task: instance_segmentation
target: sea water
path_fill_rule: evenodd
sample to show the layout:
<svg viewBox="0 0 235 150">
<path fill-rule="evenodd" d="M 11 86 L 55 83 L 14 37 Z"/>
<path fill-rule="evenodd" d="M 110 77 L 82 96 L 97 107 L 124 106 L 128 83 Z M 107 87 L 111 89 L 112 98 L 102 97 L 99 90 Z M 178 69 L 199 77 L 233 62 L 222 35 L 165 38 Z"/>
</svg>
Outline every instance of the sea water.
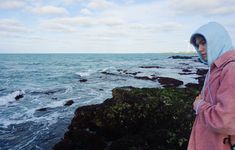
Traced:
<svg viewBox="0 0 235 150">
<path fill-rule="evenodd" d="M 128 86 L 139 87 L 162 87 L 157 81 L 136 79 L 135 76 L 144 76 L 151 77 L 151 76 L 172 77 L 180 80 L 184 82 L 183 86 L 188 83 L 197 83 L 196 74 L 184 75 L 179 74 L 184 69 L 188 69 L 195 73 L 197 68 L 205 68 L 206 66 L 191 59 L 172 59 L 168 57 L 176 54 L 166 54 L 0 54 L 0 150 L 15 149 L 52 149 L 53 145 L 61 139 L 66 131 L 76 109 L 77 108 L 85 105 L 102 103 L 106 99 L 112 97 L 112 89 L 116 87 Z M 63 106 L 69 99 L 75 102 L 70 106 Z M 141 66 L 158 66 L 162 68 L 141 68 Z M 24 96 L 18 100 L 14 99 L 19 94 Z M 47 111 L 37 111 L 41 108 L 45 108 Z M 81 79 L 86 79 L 86 82 L 80 82 Z M 184 54 L 185 57 L 190 54 Z M 131 73 L 138 73 L 134 75 Z"/>
</svg>

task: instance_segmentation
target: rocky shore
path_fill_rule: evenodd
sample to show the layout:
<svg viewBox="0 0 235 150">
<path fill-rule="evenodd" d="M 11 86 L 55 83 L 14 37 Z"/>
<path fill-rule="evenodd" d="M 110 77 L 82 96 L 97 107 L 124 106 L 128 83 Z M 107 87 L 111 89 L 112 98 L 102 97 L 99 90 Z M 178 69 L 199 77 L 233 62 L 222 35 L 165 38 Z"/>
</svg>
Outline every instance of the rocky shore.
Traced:
<svg viewBox="0 0 235 150">
<path fill-rule="evenodd" d="M 67 150 L 121 150 L 186 150 L 194 118 L 194 112 L 192 108 L 192 104 L 195 98 L 199 93 L 203 85 L 207 69 L 200 68 L 196 68 L 196 72 L 191 70 L 192 68 L 186 63 L 182 63 L 182 71 L 179 75 L 187 75 L 194 74 L 198 75 L 197 79 L 199 83 L 187 83 L 182 88 L 183 82 L 177 79 L 166 77 L 153 75 L 147 76 L 141 76 L 141 71 L 132 72 L 127 70 L 119 69 L 115 72 L 102 71 L 102 74 L 109 76 L 128 76 L 136 79 L 147 80 L 160 83 L 161 87 L 157 88 L 142 88 L 126 87 L 116 88 L 112 90 L 112 98 L 106 100 L 100 104 L 85 106 L 79 108 L 75 111 L 75 115 L 70 124 L 67 131 L 64 135 L 64 138 L 53 147 L 53 149 L 58 150 L 66 149 Z M 173 56 L 168 59 L 190 59 L 195 62 L 198 61 L 195 56 Z M 165 69 L 161 66 L 139 66 L 139 68 L 146 69 Z"/>
<path fill-rule="evenodd" d="M 63 139 L 53 147 L 56 150 L 64 149 L 71 150 L 75 149 L 88 150 L 102 150 L 106 149 L 111 150 L 118 150 L 122 149 L 133 150 L 182 150 L 186 149 L 194 117 L 194 113 L 192 109 L 192 103 L 199 92 L 200 88 L 191 87 L 185 88 L 145 88 L 123 87 L 113 89 L 112 94 L 112 98 L 106 100 L 101 104 L 80 107 L 75 111 L 75 115 L 70 124 L 69 129 L 64 135 Z"/>
</svg>

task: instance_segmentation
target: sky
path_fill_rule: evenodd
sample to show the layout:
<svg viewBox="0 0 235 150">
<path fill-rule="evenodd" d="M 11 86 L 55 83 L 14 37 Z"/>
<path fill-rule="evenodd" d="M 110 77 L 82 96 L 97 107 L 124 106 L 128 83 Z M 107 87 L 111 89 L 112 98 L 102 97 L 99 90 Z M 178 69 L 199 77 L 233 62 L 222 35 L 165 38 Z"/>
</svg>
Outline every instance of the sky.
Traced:
<svg viewBox="0 0 235 150">
<path fill-rule="evenodd" d="M 232 38 L 233 43 L 235 43 L 235 0 L 206 0 L 202 1 L 196 0 L 0 0 L 0 53 L 147 53 L 188 52 L 195 51 L 189 43 L 189 39 L 191 35 L 198 27 L 211 21 L 215 21 L 223 25 L 227 30 Z"/>
</svg>

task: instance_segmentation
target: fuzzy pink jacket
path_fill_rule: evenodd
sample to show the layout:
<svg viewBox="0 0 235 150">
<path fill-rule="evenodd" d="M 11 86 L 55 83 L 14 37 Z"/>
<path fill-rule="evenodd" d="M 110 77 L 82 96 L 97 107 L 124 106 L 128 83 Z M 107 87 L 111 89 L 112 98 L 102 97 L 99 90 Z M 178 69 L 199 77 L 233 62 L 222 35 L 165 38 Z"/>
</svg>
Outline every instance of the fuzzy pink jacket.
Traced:
<svg viewBox="0 0 235 150">
<path fill-rule="evenodd" d="M 205 96 L 204 100 L 200 105 L 192 130 L 188 146 L 188 150 L 230 150 L 229 144 L 224 144 L 223 141 L 228 135 L 231 135 L 232 144 L 235 144 L 235 50 L 232 50 L 225 53 L 216 60 L 211 66 L 211 70 L 209 79 L 205 87 Z M 210 88 L 210 93 L 208 92 Z"/>
</svg>

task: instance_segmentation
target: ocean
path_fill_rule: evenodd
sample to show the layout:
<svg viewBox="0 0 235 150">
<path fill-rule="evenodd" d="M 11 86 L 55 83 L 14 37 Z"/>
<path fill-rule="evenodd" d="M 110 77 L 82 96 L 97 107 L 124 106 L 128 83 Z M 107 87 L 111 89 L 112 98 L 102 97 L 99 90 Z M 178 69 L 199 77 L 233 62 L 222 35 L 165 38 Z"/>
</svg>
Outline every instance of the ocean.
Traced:
<svg viewBox="0 0 235 150">
<path fill-rule="evenodd" d="M 145 76 L 150 77 L 154 76 L 169 77 L 181 80 L 185 83 L 181 87 L 188 83 L 199 83 L 195 78 L 199 76 L 194 74 L 198 68 L 207 68 L 204 64 L 194 61 L 198 58 L 188 59 L 173 59 L 168 57 L 178 54 L 165 53 L 167 54 L 0 54 L 0 150 L 6 150 L 11 149 L 15 150 L 24 149 L 31 150 L 52 149 L 53 145 L 59 141 L 67 130 L 67 128 L 70 123 L 76 108 L 86 105 L 102 103 L 106 99 L 112 97 L 112 89 L 116 87 L 128 86 L 139 87 L 157 87 L 161 88 L 161 84 L 156 81 L 138 79 L 134 77 L 141 77 Z M 183 69 L 189 69 L 193 74 L 181 75 Z M 69 106 L 63 106 L 68 100 L 73 100 L 73 104 Z M 159 66 L 159 68 L 145 68 L 140 66 Z M 180 54 L 182 56 L 191 56 L 194 54 Z M 17 101 L 15 97 L 22 95 Z M 37 111 L 42 108 L 46 111 Z"/>
</svg>

